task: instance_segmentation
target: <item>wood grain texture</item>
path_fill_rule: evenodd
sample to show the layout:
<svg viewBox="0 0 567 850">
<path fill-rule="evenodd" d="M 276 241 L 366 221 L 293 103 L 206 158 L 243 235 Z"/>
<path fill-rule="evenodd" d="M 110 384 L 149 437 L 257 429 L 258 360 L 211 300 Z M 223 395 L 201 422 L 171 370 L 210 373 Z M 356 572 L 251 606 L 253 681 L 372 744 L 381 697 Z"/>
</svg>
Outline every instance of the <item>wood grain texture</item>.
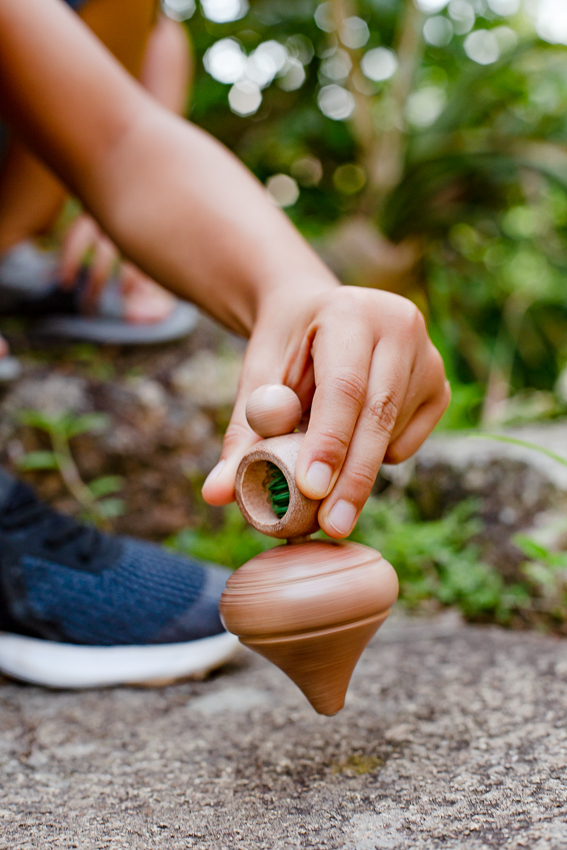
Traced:
<svg viewBox="0 0 567 850">
<path fill-rule="evenodd" d="M 250 395 L 246 408 L 246 415 L 249 426 L 259 435 L 264 438 L 279 436 L 293 432 L 298 426 L 302 417 L 302 409 L 300 400 L 293 390 L 287 386 L 275 384 L 268 384 L 258 388 Z"/>
<path fill-rule="evenodd" d="M 397 597 L 398 583 L 395 571 L 377 552 L 360 544 L 324 541 L 312 541 L 273 549 L 252 559 L 230 577 L 220 603 L 221 615 L 227 629 L 238 635 L 241 641 L 277 665 L 298 685 L 312 705 L 321 714 L 333 715 L 342 708 L 353 670 L 365 646 L 386 618 Z"/>
<path fill-rule="evenodd" d="M 239 507 L 245 518 L 249 523 L 264 534 L 281 539 L 300 537 L 313 533 L 319 529 L 317 518 L 320 501 L 308 499 L 300 492 L 295 480 L 295 465 L 304 434 L 297 433 L 272 438 L 256 443 L 244 456 L 237 470 L 235 486 L 236 497 Z M 286 478 L 290 495 L 288 510 L 284 516 L 278 519 L 271 505 L 267 486 L 268 464 L 272 463 L 280 469 Z"/>
</svg>

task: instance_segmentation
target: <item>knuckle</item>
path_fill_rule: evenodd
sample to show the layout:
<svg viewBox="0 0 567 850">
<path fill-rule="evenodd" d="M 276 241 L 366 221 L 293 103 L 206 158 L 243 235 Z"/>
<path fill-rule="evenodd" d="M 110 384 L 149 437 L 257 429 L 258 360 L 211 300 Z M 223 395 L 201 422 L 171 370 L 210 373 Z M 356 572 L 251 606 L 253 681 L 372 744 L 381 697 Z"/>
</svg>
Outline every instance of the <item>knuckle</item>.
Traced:
<svg viewBox="0 0 567 850">
<path fill-rule="evenodd" d="M 389 446 L 384 459 L 389 464 L 396 465 L 406 460 L 410 457 L 412 452 L 409 450 L 404 451 L 397 443 L 394 443 L 390 446 Z"/>
<path fill-rule="evenodd" d="M 404 303 L 401 309 L 401 319 L 409 336 L 414 339 L 422 337 L 426 332 L 426 324 L 424 316 L 414 303 L 404 298 Z"/>
<path fill-rule="evenodd" d="M 398 408 L 393 391 L 390 390 L 372 395 L 367 401 L 368 414 L 374 424 L 381 432 L 391 433 L 395 425 L 398 413 Z"/>
<path fill-rule="evenodd" d="M 364 499 L 372 489 L 376 479 L 377 471 L 365 464 L 352 464 L 348 469 L 345 475 L 352 487 L 353 493 L 355 493 L 357 500 Z"/>
<path fill-rule="evenodd" d="M 443 360 L 438 350 L 433 348 L 430 358 L 430 373 L 436 382 L 445 383 L 445 369 Z"/>
<path fill-rule="evenodd" d="M 334 383 L 335 388 L 341 396 L 348 399 L 360 408 L 362 406 L 366 389 L 366 383 L 364 379 L 354 371 L 344 371 L 334 376 Z"/>
<path fill-rule="evenodd" d="M 342 458 L 345 454 L 349 445 L 349 437 L 343 432 L 339 430 L 332 431 L 329 429 L 325 429 L 317 434 L 317 449 L 316 454 L 318 459 L 322 461 L 331 463 L 331 465 L 335 465 L 338 459 Z"/>
<path fill-rule="evenodd" d="M 245 441 L 250 441 L 250 429 L 248 425 L 244 425 L 239 422 L 231 422 L 228 426 L 225 433 L 223 443 L 225 447 L 231 448 Z"/>
<path fill-rule="evenodd" d="M 424 332 L 426 329 L 426 325 L 425 318 L 422 312 L 412 303 L 411 320 L 412 325 L 416 331 Z"/>
</svg>

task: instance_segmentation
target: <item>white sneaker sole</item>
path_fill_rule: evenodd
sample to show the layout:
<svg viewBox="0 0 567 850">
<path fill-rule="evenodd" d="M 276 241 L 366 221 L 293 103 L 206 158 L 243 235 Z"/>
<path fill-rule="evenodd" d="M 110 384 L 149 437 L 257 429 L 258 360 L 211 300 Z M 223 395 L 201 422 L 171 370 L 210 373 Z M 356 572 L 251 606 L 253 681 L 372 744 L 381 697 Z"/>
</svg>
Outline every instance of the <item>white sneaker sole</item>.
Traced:
<svg viewBox="0 0 567 850">
<path fill-rule="evenodd" d="M 162 685 L 182 679 L 200 678 L 231 660 L 239 650 L 238 638 L 230 633 L 224 633 L 211 637 L 184 643 L 159 645 L 96 647 L 60 643 L 0 632 L 0 672 L 12 678 L 47 687 L 65 689 L 77 689 L 124 685 Z"/>
</svg>

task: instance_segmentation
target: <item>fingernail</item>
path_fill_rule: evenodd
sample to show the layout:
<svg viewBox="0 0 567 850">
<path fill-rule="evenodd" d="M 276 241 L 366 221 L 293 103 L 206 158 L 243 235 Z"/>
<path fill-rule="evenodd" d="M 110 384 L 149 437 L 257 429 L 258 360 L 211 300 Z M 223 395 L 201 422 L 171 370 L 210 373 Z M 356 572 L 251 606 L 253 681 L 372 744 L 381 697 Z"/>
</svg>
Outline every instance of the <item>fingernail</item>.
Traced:
<svg viewBox="0 0 567 850">
<path fill-rule="evenodd" d="M 328 516 L 328 521 L 335 531 L 342 535 L 348 534 L 351 530 L 354 524 L 357 511 L 353 505 L 343 500 L 339 500 L 332 508 Z"/>
<path fill-rule="evenodd" d="M 221 473 L 226 463 L 226 459 L 221 459 L 217 464 L 211 471 L 207 477 L 203 486 L 205 486 L 210 483 L 217 479 Z"/>
<path fill-rule="evenodd" d="M 316 461 L 311 464 L 307 471 L 305 478 L 308 486 L 315 497 L 323 498 L 325 496 L 330 484 L 332 476 L 332 469 L 328 464 Z"/>
</svg>

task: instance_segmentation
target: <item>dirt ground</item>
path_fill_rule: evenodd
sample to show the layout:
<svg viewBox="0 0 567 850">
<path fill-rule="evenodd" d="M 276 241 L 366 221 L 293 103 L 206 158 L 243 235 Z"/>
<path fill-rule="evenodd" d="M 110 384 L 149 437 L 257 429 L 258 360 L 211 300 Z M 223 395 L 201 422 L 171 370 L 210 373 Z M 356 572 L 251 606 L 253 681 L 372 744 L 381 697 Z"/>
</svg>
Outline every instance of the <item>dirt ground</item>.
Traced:
<svg viewBox="0 0 567 850">
<path fill-rule="evenodd" d="M 215 515 L 200 499 L 200 485 L 219 457 L 222 435 L 232 408 L 245 343 L 203 317 L 196 331 L 186 341 L 142 348 L 96 347 L 84 344 L 58 346 L 35 340 L 12 321 L 4 328 L 14 353 L 22 361 L 23 373 L 17 381 L 0 386 L 0 461 L 16 472 L 25 453 L 50 448 L 48 436 L 20 422 L 22 412 L 32 410 L 51 415 L 65 410 L 75 415 L 100 411 L 108 416 L 108 424 L 101 433 L 80 435 L 70 442 L 82 478 L 87 483 L 103 475 L 121 475 L 125 483 L 118 495 L 124 500 L 124 513 L 110 524 L 113 531 L 159 540 L 181 529 L 201 524 L 206 519 L 214 524 Z M 25 475 L 44 497 L 66 512 L 77 514 L 81 510 L 56 472 L 39 471 Z"/>
</svg>

